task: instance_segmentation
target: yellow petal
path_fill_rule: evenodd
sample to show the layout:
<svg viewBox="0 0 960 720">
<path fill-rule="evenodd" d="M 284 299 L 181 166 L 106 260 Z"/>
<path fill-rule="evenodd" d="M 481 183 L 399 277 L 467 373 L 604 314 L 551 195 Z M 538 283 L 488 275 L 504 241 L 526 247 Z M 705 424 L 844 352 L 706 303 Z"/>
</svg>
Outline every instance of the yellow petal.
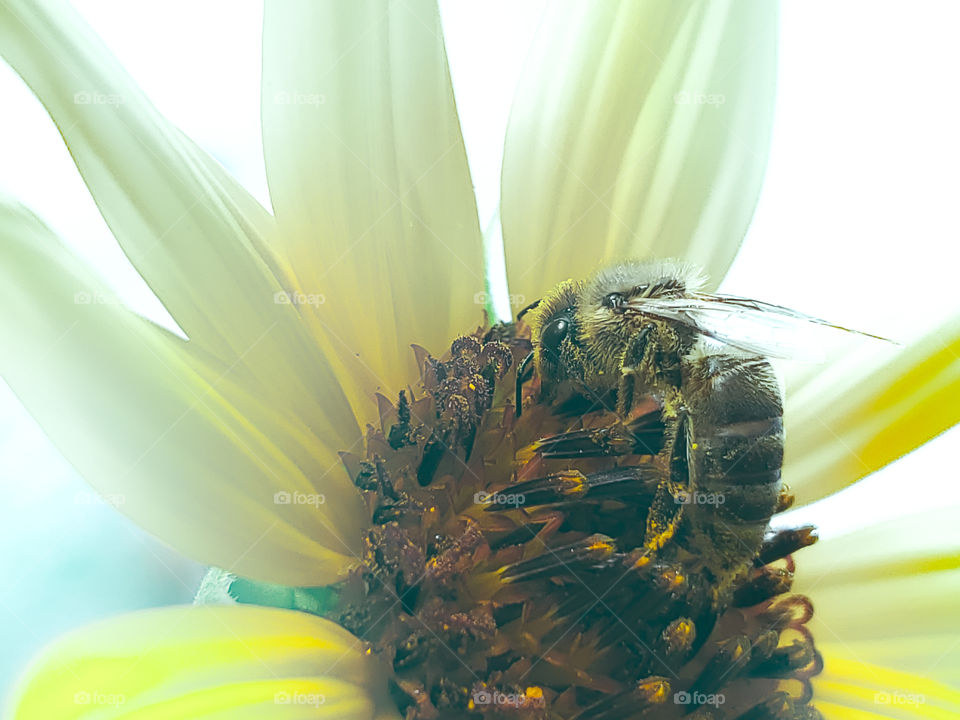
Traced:
<svg viewBox="0 0 960 720">
<path fill-rule="evenodd" d="M 195 606 L 158 609 L 121 616 L 80 629 L 54 642 L 24 674 L 10 704 L 15 720 L 66 720 L 70 718 L 152 720 L 193 720 L 197 718 L 373 718 L 385 687 L 384 675 L 373 657 L 366 655 L 361 641 L 333 623 L 298 612 L 247 606 Z"/>
<path fill-rule="evenodd" d="M 866 662 L 838 648 L 817 644 L 824 657 L 824 672 L 814 679 L 814 704 L 827 720 L 877 720 L 891 718 L 898 720 L 953 720 L 960 712 L 960 693 L 957 689 L 923 676 L 900 672 Z"/>
<path fill-rule="evenodd" d="M 797 574 L 794 590 L 811 596 L 815 610 L 810 626 L 819 647 L 832 648 L 856 661 L 891 668 L 955 686 L 960 678 L 960 646 L 955 635 L 960 623 L 960 605 L 955 601 L 960 591 L 960 526 L 956 521 L 956 508 L 942 508 L 859 529 L 846 535 L 826 539 L 797 555 Z"/>
<path fill-rule="evenodd" d="M 893 461 L 951 427 L 960 419 L 960 320 L 959 316 L 903 349 L 863 345 L 820 366 L 808 368 L 788 380 L 785 414 L 786 438 L 784 478 L 794 489 L 801 504 L 814 501 L 846 486 Z"/>
<path fill-rule="evenodd" d="M 510 290 L 534 299 L 560 280 L 589 273 L 597 264 L 630 257 L 679 257 L 704 266 L 714 287 L 722 280 L 738 249 L 751 219 L 765 169 L 772 122 L 776 61 L 777 3 L 763 0 L 549 3 L 517 90 L 506 137 L 501 202 Z"/>
<path fill-rule="evenodd" d="M 354 561 L 366 515 L 358 495 L 329 442 L 295 417 L 273 408 L 272 398 L 182 341 L 121 307 L 99 281 L 30 212 L 0 203 L 0 337 L 0 373 L 57 446 L 85 478 L 137 522 L 192 558 L 263 580 L 296 585 L 324 584 L 336 578 Z"/>
<path fill-rule="evenodd" d="M 325 341 L 324 349 L 338 357 L 337 373 L 342 380 L 352 379 L 360 388 L 351 398 L 362 419 L 376 418 L 373 394 L 379 389 L 391 395 L 418 376 L 409 343 L 417 342 L 436 354 L 444 353 L 455 335 L 474 329 L 482 320 L 482 307 L 473 297 L 484 290 L 482 239 L 450 82 L 436 3 L 422 0 L 397 3 L 384 0 L 279 0 L 265 3 L 262 114 L 267 177 L 284 248 L 305 296 L 322 295 L 324 302 L 304 306 L 305 315 Z"/>
<path fill-rule="evenodd" d="M 270 393 L 276 403 L 291 407 L 315 430 L 348 445 L 356 439 L 359 428 L 351 426 L 351 414 L 314 340 L 307 334 L 293 305 L 277 303 L 289 297 L 281 263 L 266 247 L 274 226 L 273 219 L 215 162 L 160 115 L 95 34 L 68 4 L 59 0 L 14 0 L 0 4 L 0 51 L 41 100 L 61 132 L 83 178 L 126 255 L 188 336 L 222 361 L 248 373 Z"/>
</svg>

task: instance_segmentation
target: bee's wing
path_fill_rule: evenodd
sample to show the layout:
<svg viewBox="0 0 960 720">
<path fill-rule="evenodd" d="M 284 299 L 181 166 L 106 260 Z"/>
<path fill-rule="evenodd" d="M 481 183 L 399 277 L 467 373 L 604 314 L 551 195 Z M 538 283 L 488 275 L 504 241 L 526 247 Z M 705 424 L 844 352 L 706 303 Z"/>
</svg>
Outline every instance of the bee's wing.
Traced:
<svg viewBox="0 0 960 720">
<path fill-rule="evenodd" d="M 652 316 L 683 324 L 710 338 L 743 351 L 772 358 L 815 361 L 822 359 L 826 340 L 823 336 L 824 329 L 845 332 L 890 342 L 885 338 L 840 326 L 784 307 L 751 299 L 728 295 L 696 293 L 686 298 L 645 298 L 641 311 Z"/>
</svg>

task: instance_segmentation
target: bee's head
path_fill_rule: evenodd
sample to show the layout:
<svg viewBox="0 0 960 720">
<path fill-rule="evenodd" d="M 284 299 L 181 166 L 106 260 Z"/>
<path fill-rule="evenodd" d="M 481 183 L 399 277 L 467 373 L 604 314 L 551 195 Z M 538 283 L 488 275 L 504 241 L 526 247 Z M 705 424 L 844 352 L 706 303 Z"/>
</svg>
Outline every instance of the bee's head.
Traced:
<svg viewBox="0 0 960 720">
<path fill-rule="evenodd" d="M 656 341 L 670 345 L 666 350 L 682 355 L 689 351 L 696 339 L 690 330 L 644 314 L 644 304 L 655 298 L 681 298 L 701 285 L 698 271 L 691 266 L 675 261 L 621 263 L 606 268 L 587 281 L 567 280 L 556 287 L 531 309 L 530 320 L 534 350 L 532 356 L 546 395 L 556 383 L 569 379 L 581 381 L 600 390 L 614 387 L 620 374 L 623 353 L 632 337 L 645 326 L 652 323 L 657 326 Z M 525 378 L 521 372 L 518 376 L 518 399 Z"/>
<path fill-rule="evenodd" d="M 656 299 L 680 299 L 699 289 L 703 282 L 698 270 L 694 267 L 678 261 L 661 260 L 648 262 L 632 262 L 617 264 L 601 270 L 582 287 L 576 314 L 576 319 L 583 345 L 588 348 L 593 362 L 603 368 L 616 366 L 628 341 L 645 326 L 652 324 L 659 329 L 659 338 L 672 338 L 677 347 L 671 349 L 681 355 L 688 352 L 696 338 L 686 329 L 644 313 L 644 307 Z"/>
<path fill-rule="evenodd" d="M 559 285 L 541 300 L 531 314 L 530 320 L 536 367 L 540 377 L 548 383 L 577 373 L 570 366 L 572 362 L 576 366 L 576 344 L 579 333 L 576 316 L 577 304 L 582 285 L 581 281 L 567 280 Z"/>
</svg>

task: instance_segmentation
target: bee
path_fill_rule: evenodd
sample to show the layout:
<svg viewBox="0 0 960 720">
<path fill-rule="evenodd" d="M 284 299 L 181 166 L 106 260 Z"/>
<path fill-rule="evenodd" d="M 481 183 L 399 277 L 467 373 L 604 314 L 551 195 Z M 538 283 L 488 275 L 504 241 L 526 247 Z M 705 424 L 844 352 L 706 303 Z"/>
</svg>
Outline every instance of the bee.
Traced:
<svg viewBox="0 0 960 720">
<path fill-rule="evenodd" d="M 695 628 L 703 639 L 718 615 L 729 606 L 750 569 L 812 543 L 816 538 L 811 527 L 768 533 L 770 518 L 793 501 L 781 480 L 784 442 L 782 388 L 770 360 L 797 356 L 797 341 L 810 326 L 856 332 L 779 306 L 745 298 L 703 292 L 703 279 L 695 267 L 675 261 L 621 263 L 604 269 L 587 281 L 567 280 L 529 309 L 533 349 L 517 371 L 515 412 L 522 414 L 524 384 L 537 374 L 540 395 L 532 400 L 561 407 L 577 396 L 590 407 L 609 409 L 615 421 L 605 426 L 579 429 L 540 439 L 527 452 L 548 460 L 583 461 L 591 458 L 653 455 L 654 461 L 623 465 L 578 477 L 577 502 L 620 497 L 646 516 L 640 536 L 627 530 L 617 532 L 617 566 L 648 574 L 647 583 L 666 577 L 684 577 L 681 603 L 660 603 L 661 610 L 648 611 L 643 621 L 655 630 L 649 640 L 653 645 L 671 629 L 671 607 L 683 608 L 682 628 Z M 570 507 L 571 468 L 515 485 L 513 490 L 541 504 Z M 512 571 L 519 574 L 537 571 L 537 559 Z M 676 641 L 694 650 L 692 636 Z M 675 600 L 678 587 L 667 583 Z"/>
</svg>

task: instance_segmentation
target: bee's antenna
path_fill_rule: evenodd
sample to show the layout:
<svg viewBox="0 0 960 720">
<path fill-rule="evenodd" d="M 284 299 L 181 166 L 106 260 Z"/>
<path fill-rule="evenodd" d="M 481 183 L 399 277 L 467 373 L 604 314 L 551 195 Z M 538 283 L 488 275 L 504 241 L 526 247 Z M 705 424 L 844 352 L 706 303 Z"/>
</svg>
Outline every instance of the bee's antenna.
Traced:
<svg viewBox="0 0 960 720">
<path fill-rule="evenodd" d="M 532 350 L 520 363 L 517 370 L 516 381 L 516 401 L 515 414 L 518 419 L 522 413 L 522 394 L 523 384 L 532 376 L 533 368 L 531 363 L 534 358 L 534 353 Z"/>
<path fill-rule="evenodd" d="M 522 319 L 527 313 L 534 309 L 538 307 L 542 300 L 543 299 L 538 299 L 525 307 L 517 314 L 516 319 L 518 321 Z"/>
</svg>

